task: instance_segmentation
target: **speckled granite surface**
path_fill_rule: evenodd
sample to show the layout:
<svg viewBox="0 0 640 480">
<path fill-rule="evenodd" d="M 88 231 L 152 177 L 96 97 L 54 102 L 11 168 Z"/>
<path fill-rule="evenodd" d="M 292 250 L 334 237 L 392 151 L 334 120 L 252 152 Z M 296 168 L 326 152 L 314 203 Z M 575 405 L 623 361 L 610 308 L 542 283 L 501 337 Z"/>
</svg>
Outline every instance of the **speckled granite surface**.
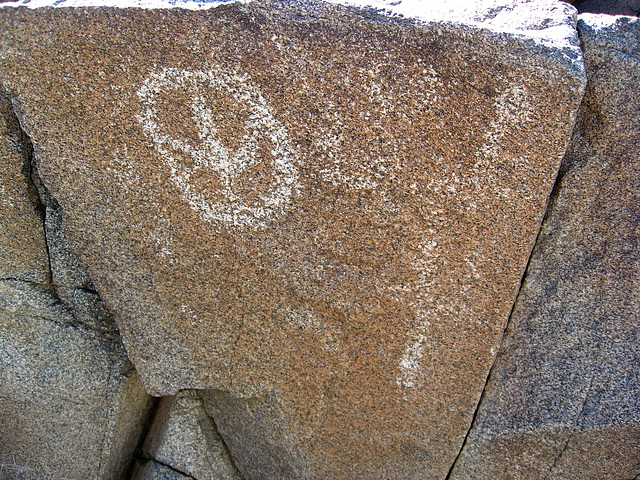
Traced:
<svg viewBox="0 0 640 480">
<path fill-rule="evenodd" d="M 223 415 L 227 431 L 259 432 L 262 424 L 278 423 L 273 437 L 288 454 L 264 456 L 263 464 L 238 466 L 252 478 L 269 469 L 304 478 L 436 478 L 445 476 L 463 441 L 495 355 L 569 137 L 585 83 L 570 6 L 548 2 L 553 28 L 565 29 L 557 42 L 480 27 L 482 17 L 471 23 L 423 22 L 318 2 L 257 2 L 221 5 L 205 11 L 114 9 L 0 9 L 0 79 L 14 100 L 23 128 L 31 137 L 42 178 L 64 210 L 65 230 L 119 325 L 130 356 L 150 392 L 165 396 L 185 387 L 228 392 L 209 400 L 211 412 L 223 405 L 242 405 L 233 417 Z M 250 448 L 270 450 L 271 438 L 230 446 L 257 461 Z M 256 405 L 274 417 L 255 418 L 247 405 Z M 264 465 L 270 457 L 286 463 L 289 453 L 293 465 Z"/>
<path fill-rule="evenodd" d="M 553 478 L 589 480 L 635 479 L 640 473 L 640 407 L 638 362 L 640 357 L 639 307 L 640 220 L 640 143 L 640 104 L 634 92 L 640 79 L 640 23 L 637 19 L 583 14 L 578 24 L 585 55 L 588 85 L 574 134 L 562 167 L 562 174 L 535 250 L 508 331 L 481 406 L 453 479 L 526 479 Z"/>
</svg>

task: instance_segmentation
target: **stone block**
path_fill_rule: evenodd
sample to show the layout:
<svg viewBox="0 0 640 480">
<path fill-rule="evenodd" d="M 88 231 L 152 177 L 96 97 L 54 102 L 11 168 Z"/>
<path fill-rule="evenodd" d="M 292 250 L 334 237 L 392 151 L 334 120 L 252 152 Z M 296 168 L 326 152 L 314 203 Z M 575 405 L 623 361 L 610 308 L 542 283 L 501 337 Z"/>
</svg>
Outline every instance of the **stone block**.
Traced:
<svg viewBox="0 0 640 480">
<path fill-rule="evenodd" d="M 109 336 L 78 323 L 51 292 L 42 287 L 23 282 L 1 281 L 0 286 L 0 441 L 0 464 L 22 466 L 23 470 L 17 478 L 26 480 L 48 478 L 78 480 L 124 478 L 133 457 L 151 402 L 127 357 L 118 335 Z"/>
<path fill-rule="evenodd" d="M 422 3 L 373 3 L 392 12 L 335 3 L 259 1 L 221 4 L 205 9 L 0 9 L 0 77 L 14 100 L 22 126 L 31 137 L 43 181 L 64 210 L 64 231 L 120 327 L 127 349 L 149 392 L 168 396 L 182 389 L 210 389 L 221 393 L 209 403 L 223 436 L 246 430 L 248 436 L 279 425 L 256 443 L 229 442 L 232 455 L 254 463 L 237 466 L 251 478 L 264 478 L 265 472 L 286 471 L 286 478 L 444 478 L 462 443 L 492 364 L 570 134 L 584 86 L 584 73 L 575 28 L 575 8 L 557 1 L 474 3 L 470 8 Z M 252 414 L 251 405 L 269 414 L 265 418 Z"/>
<path fill-rule="evenodd" d="M 508 479 L 633 479 L 640 474 L 640 334 L 638 327 L 640 320 L 640 182 L 640 117 L 640 102 L 635 92 L 640 81 L 640 21 L 631 18 L 583 14 L 578 23 L 584 54 L 588 82 L 573 138 L 563 162 L 559 181 L 529 266 L 500 354 L 493 370 L 473 429 L 451 478 L 455 480 L 483 478 Z"/>
<path fill-rule="evenodd" d="M 199 480 L 241 480 L 242 478 L 234 466 L 228 451 L 212 419 L 206 411 L 198 392 L 186 390 L 170 397 L 165 397 L 161 400 L 143 447 L 143 457 L 172 469 L 177 472 Z"/>
</svg>

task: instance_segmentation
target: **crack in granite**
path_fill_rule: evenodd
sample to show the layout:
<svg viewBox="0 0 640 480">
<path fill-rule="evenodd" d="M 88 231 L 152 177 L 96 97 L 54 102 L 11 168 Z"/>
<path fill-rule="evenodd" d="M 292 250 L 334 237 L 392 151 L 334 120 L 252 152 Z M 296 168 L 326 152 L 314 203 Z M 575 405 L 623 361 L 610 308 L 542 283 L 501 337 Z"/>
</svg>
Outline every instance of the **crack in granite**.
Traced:
<svg viewBox="0 0 640 480">
<path fill-rule="evenodd" d="M 554 461 L 551 465 L 546 475 L 544 480 L 547 480 L 553 472 L 556 466 L 560 460 L 563 456 L 576 432 L 578 423 L 583 414 L 586 402 L 588 400 L 589 394 L 591 390 L 595 375 L 594 373 L 591 377 L 583 398 L 581 402 L 580 410 L 579 411 L 575 418 L 575 424 L 568 436 L 566 441 L 562 449 Z"/>
<path fill-rule="evenodd" d="M 563 159 L 560 165 L 552 188 L 549 194 L 538 228 L 536 239 L 530 250 L 526 266 L 524 270 L 515 296 L 512 305 L 511 310 L 507 318 L 496 354 L 488 374 L 470 424 L 459 450 L 444 480 L 452 480 L 455 468 L 464 450 L 471 432 L 476 424 L 477 418 L 485 397 L 487 387 L 493 377 L 496 364 L 507 332 L 511 323 L 515 308 L 523 286 L 527 278 L 530 265 L 536 248 L 541 243 L 542 228 L 550 213 L 560 193 L 562 181 L 567 173 L 571 168 L 571 165 L 566 166 Z M 571 434 L 561 453 L 552 466 L 550 472 L 553 468 L 568 446 Z M 573 128 L 574 132 L 578 124 L 578 115 L 576 114 L 573 120 L 574 124 Z M 578 26 L 576 21 L 575 27 L 578 38 L 580 38 Z M 567 143 L 565 151 L 570 147 L 571 141 L 571 137 Z M 580 48 L 584 57 L 584 48 L 580 40 Z M 581 414 L 584 407 L 584 401 L 580 413 Z M 586 396 L 584 400 L 586 403 Z"/>
<path fill-rule="evenodd" d="M 137 459 L 143 458 L 143 447 L 151 429 L 160 404 L 160 398 L 150 397 L 152 403 L 148 412 L 146 421 L 139 436 L 131 463 L 126 473 L 125 478 L 128 480 L 133 480 L 136 468 Z"/>
<path fill-rule="evenodd" d="M 210 448 L 216 443 L 212 438 L 216 433 L 222 446 L 223 454 L 227 456 L 238 477 L 243 480 L 245 480 L 223 436 L 221 435 L 214 418 L 210 415 L 209 415 L 204 406 L 204 401 L 199 392 L 196 392 L 202 403 L 197 407 L 199 419 L 198 424 L 203 435 Z"/>
<path fill-rule="evenodd" d="M 153 458 L 149 460 L 152 461 L 169 469 L 179 474 L 194 480 L 198 480 L 197 478 L 185 472 L 179 470 L 175 468 L 168 464 L 162 462 Z"/>
</svg>

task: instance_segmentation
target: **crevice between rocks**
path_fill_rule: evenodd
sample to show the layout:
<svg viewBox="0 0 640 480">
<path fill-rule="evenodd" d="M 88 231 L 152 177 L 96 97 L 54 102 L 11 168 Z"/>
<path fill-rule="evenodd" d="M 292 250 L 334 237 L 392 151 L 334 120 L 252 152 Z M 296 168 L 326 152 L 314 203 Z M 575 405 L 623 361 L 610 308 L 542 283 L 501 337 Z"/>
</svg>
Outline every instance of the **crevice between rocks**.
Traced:
<svg viewBox="0 0 640 480">
<path fill-rule="evenodd" d="M 129 480 L 133 479 L 136 472 L 137 463 L 139 459 L 143 458 L 143 447 L 151 429 L 160 405 L 161 398 L 156 397 L 152 397 L 152 404 L 149 410 L 147 419 L 140 434 L 136 447 L 132 456 L 131 462 L 124 477 Z"/>
<path fill-rule="evenodd" d="M 74 304 L 69 304 L 60 293 L 60 288 L 84 292 L 91 295 L 96 295 L 101 303 L 100 294 L 89 286 L 57 284 L 54 280 L 54 261 L 52 250 L 54 241 L 49 234 L 47 222 L 48 209 L 57 210 L 59 206 L 40 177 L 34 151 L 34 146 L 30 136 L 23 130 L 18 114 L 15 100 L 0 83 L 0 93 L 6 95 L 11 105 L 9 120 L 11 124 L 13 141 L 16 149 L 23 158 L 22 173 L 26 182 L 27 193 L 40 220 L 43 234 L 46 259 L 45 283 L 36 282 L 18 278 L 4 278 L 0 280 L 18 282 L 45 289 L 52 295 L 55 304 L 58 304 L 65 308 L 73 320 L 70 324 L 76 327 L 82 327 L 103 334 L 111 336 L 119 331 L 114 321 L 112 325 L 99 326 L 82 320 L 76 313 Z"/>
<path fill-rule="evenodd" d="M 179 474 L 192 479 L 194 480 L 198 480 L 197 478 L 185 472 L 179 470 L 175 468 L 168 464 L 162 462 L 152 458 L 148 461 L 151 461 L 163 466 Z"/>
<path fill-rule="evenodd" d="M 585 406 L 590 394 L 595 376 L 595 373 L 591 377 L 583 398 L 581 402 L 580 410 L 579 411 L 575 418 L 575 424 L 573 428 L 570 432 L 565 443 L 564 443 L 563 447 L 551 465 L 544 480 L 546 480 L 550 478 L 554 470 L 568 448 L 569 445 L 575 434 L 576 430 L 578 430 L 578 424 L 580 420 L 584 414 L 584 410 Z"/>
<path fill-rule="evenodd" d="M 40 219 L 44 238 L 45 251 L 47 260 L 46 285 L 40 285 L 51 289 L 59 299 L 53 280 L 52 262 L 49 243 L 46 226 L 46 188 L 39 176 L 37 170 L 37 166 L 35 162 L 34 149 L 31 139 L 23 129 L 17 114 L 14 99 L 9 97 L 11 104 L 11 116 L 10 120 L 15 131 L 13 133 L 15 137 L 16 146 L 23 159 L 22 172 L 25 178 L 29 196 L 33 202 L 34 208 Z M 1 91 L 5 91 L 4 86 Z M 59 303 L 63 303 L 61 299 Z"/>
<path fill-rule="evenodd" d="M 199 410 L 200 418 L 199 424 L 202 432 L 207 442 L 211 445 L 215 443 L 211 432 L 215 432 L 219 438 L 221 444 L 223 448 L 223 453 L 227 456 L 239 479 L 244 480 L 242 473 L 238 466 L 236 461 L 231 452 L 215 421 L 214 417 L 207 412 L 204 406 L 204 400 L 199 392 L 197 392 L 198 396 L 202 400 L 202 405 Z"/>
<path fill-rule="evenodd" d="M 524 285 L 526 281 L 533 257 L 534 253 L 541 242 L 543 231 L 543 226 L 549 217 L 554 208 L 561 191 L 564 179 L 567 173 L 571 170 L 572 164 L 566 162 L 567 154 L 571 146 L 575 132 L 579 125 L 580 118 L 579 113 L 582 103 L 583 98 L 582 96 L 573 123 L 571 133 L 552 188 L 549 194 L 540 223 L 539 223 L 535 241 L 532 246 L 529 253 L 526 265 L 515 295 L 510 312 L 505 323 L 495 357 L 491 366 L 477 404 L 469 427 L 459 450 L 444 480 L 452 480 L 452 476 L 466 446 L 470 433 L 474 429 L 478 415 L 484 401 L 487 387 L 491 382 L 495 374 L 494 370 L 505 340 L 506 334 L 510 328 L 515 310 Z M 580 48 L 583 50 L 581 41 Z M 579 33 L 576 25 L 576 31 Z"/>
<path fill-rule="evenodd" d="M 510 312 L 505 323 L 495 357 L 491 366 L 477 404 L 469 427 L 459 450 L 444 480 L 451 480 L 453 472 L 466 446 L 470 434 L 476 424 L 477 418 L 485 397 L 487 387 L 491 382 L 495 374 L 494 371 L 498 358 L 502 349 L 506 334 L 512 322 L 512 318 L 517 305 L 520 294 L 527 278 L 529 269 L 536 247 L 539 243 L 542 231 L 542 227 L 550 211 L 555 199 L 559 192 L 559 186 L 562 181 L 562 176 L 560 170 L 555 181 L 553 189 L 548 198 L 543 218 L 539 225 L 536 240 L 529 254 L 526 265 L 514 298 Z"/>
<path fill-rule="evenodd" d="M 50 244 L 51 240 L 48 236 L 46 225 L 46 215 L 47 189 L 40 178 L 37 170 L 37 166 L 35 162 L 34 149 L 30 138 L 20 126 L 20 131 L 25 143 L 25 155 L 24 160 L 29 170 L 29 178 L 31 182 L 32 188 L 36 190 L 37 194 L 35 207 L 41 216 L 48 268 L 47 279 L 53 290 L 57 296 L 57 290 L 53 282 L 54 275 L 53 275 L 51 251 Z"/>
<path fill-rule="evenodd" d="M 50 251 L 46 228 L 46 202 L 43 191 L 45 188 L 41 180 L 38 175 L 34 157 L 34 148 L 31 139 L 22 128 L 16 110 L 14 98 L 9 97 L 11 105 L 10 120 L 13 128 L 14 144 L 23 160 L 22 173 L 25 179 L 28 194 L 34 206 L 35 211 L 40 218 L 44 237 L 47 262 L 46 280 L 48 285 L 52 287 L 53 276 Z M 3 87 L 1 91 L 5 91 Z"/>
<path fill-rule="evenodd" d="M 38 174 L 35 160 L 33 144 L 29 136 L 22 127 L 16 111 L 15 100 L 7 92 L 4 86 L 0 84 L 0 92 L 7 96 L 11 106 L 8 119 L 11 126 L 11 135 L 14 146 L 21 157 L 23 162 L 21 170 L 24 177 L 27 190 L 27 194 L 40 221 L 43 233 L 46 262 L 45 283 L 31 281 L 25 279 L 8 277 L 0 279 L 0 281 L 28 285 L 44 289 L 52 295 L 55 304 L 62 305 L 68 312 L 73 320 L 71 325 L 75 327 L 88 327 L 92 330 L 101 331 L 83 323 L 73 315 L 72 309 L 62 300 L 53 281 L 52 259 L 50 249 L 50 240 L 47 233 L 46 222 L 46 188 Z M 40 317 L 46 320 L 51 321 L 48 317 Z M 16 316 L 20 313 L 10 312 Z"/>
<path fill-rule="evenodd" d="M 522 287 L 526 279 L 532 257 L 542 228 L 543 220 L 540 224 L 536 238 L 536 241 L 529 255 L 525 269 L 520 281 L 509 315 L 503 329 L 502 335 L 498 346 L 496 355 L 490 368 L 472 418 L 468 429 L 458 452 L 444 480 L 451 480 L 453 473 L 458 462 L 462 455 L 468 441 L 469 436 L 475 425 L 487 391 L 487 387 L 493 378 L 494 374 L 494 370 L 507 332 L 511 323 L 512 319 Z M 544 217 L 546 219 L 546 211 Z"/>
<path fill-rule="evenodd" d="M 191 392 L 199 403 L 190 407 L 189 410 L 195 412 L 197 416 L 197 426 L 195 425 L 201 435 L 202 447 L 208 452 L 205 456 L 206 464 L 210 461 L 221 462 L 225 469 L 237 480 L 245 480 L 225 440 L 220 433 L 214 418 L 205 408 L 201 390 L 192 390 L 188 389 L 181 391 L 175 395 L 156 398 L 148 422 L 145 426 L 136 449 L 135 460 L 127 474 L 127 480 L 139 479 L 140 469 L 144 469 L 148 462 L 154 462 L 181 474 L 197 480 L 196 473 L 187 473 L 171 463 L 171 460 L 162 460 L 157 457 L 166 447 L 161 439 L 169 427 L 174 414 L 175 402 L 179 402 L 181 394 Z M 173 447 L 178 446 L 174 442 Z M 224 478 L 228 478 L 225 474 Z"/>
</svg>

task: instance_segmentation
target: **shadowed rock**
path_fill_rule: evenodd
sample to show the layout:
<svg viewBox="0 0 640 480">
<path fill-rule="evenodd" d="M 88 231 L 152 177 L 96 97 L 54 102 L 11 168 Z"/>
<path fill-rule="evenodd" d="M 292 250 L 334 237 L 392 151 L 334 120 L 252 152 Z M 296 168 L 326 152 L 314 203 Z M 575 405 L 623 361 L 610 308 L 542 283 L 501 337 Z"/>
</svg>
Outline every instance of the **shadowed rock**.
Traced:
<svg viewBox="0 0 640 480">
<path fill-rule="evenodd" d="M 42 222 L 42 212 L 37 210 L 38 198 L 37 193 L 31 181 L 31 146 L 21 130 L 13 112 L 11 102 L 4 89 L 0 89 L 0 184 L 2 188 L 0 196 L 0 209 L 2 216 L 0 223 L 0 278 L 8 278 L 43 283 L 50 281 L 46 242 Z"/>
</svg>

